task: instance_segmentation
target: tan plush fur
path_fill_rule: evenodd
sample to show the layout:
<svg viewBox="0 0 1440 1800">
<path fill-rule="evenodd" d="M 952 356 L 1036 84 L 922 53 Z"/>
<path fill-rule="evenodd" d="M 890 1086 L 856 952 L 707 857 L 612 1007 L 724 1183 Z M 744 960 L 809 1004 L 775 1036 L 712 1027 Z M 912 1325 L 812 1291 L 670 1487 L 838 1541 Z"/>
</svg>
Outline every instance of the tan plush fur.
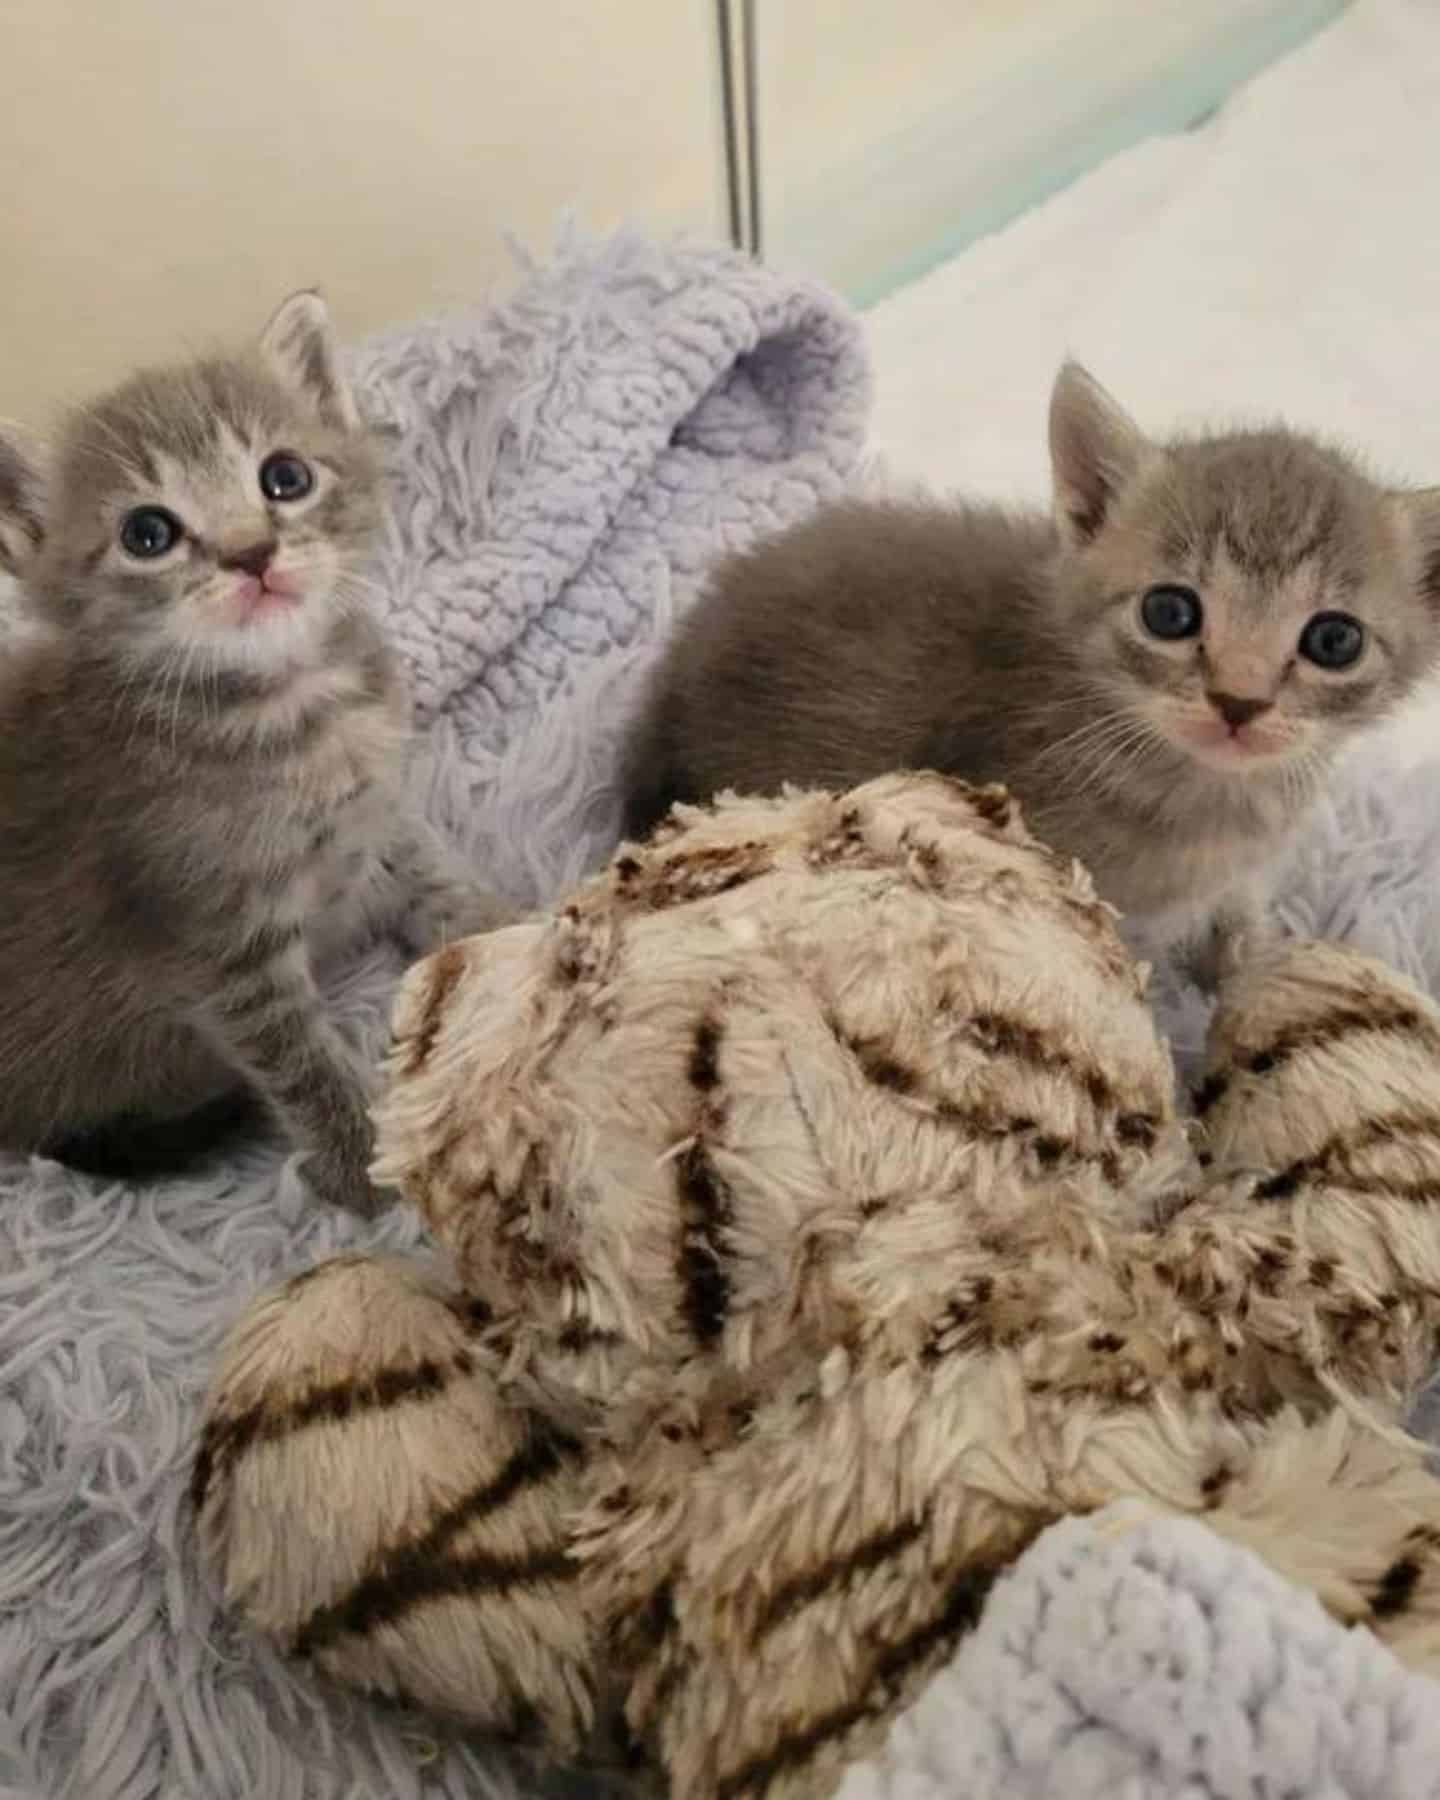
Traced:
<svg viewBox="0 0 1440 1800">
<path fill-rule="evenodd" d="M 676 1798 L 825 1795 L 980 1615 L 990 1585 L 1051 1521 L 1128 1494 L 1205 1518 L 1420 1667 L 1440 1667 L 1440 1485 L 1396 1420 L 1431 1360 L 1440 1318 L 1440 1014 L 1396 976 L 1352 952 L 1308 943 L 1272 951 L 1231 977 L 1217 1020 L 1193 1143 L 1134 967 L 1084 872 L 1031 841 L 1003 791 L 895 775 L 843 795 L 802 794 L 684 814 L 643 849 L 628 849 L 555 916 L 447 948 L 411 972 L 397 1012 L 389 1091 L 379 1110 L 380 1178 L 403 1186 L 454 1258 L 453 1282 L 395 1264 L 344 1258 L 263 1299 L 236 1328 L 216 1376 L 194 1482 L 201 1529 L 235 1607 L 328 1672 L 569 1754 L 626 1755 Z"/>
</svg>

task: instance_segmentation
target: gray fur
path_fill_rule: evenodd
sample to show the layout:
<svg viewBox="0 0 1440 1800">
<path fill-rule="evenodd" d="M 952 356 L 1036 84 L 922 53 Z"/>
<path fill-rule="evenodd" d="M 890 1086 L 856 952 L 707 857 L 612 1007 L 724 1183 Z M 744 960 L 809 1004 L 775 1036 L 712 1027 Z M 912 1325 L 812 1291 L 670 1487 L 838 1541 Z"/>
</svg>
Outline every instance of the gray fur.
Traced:
<svg viewBox="0 0 1440 1800">
<path fill-rule="evenodd" d="M 322 302 L 302 294 L 279 311 L 256 352 L 142 374 L 77 413 L 60 440 L 48 477 L 15 437 L 0 437 L 0 536 L 40 631 L 4 668 L 0 693 L 0 1144 L 61 1155 L 100 1136 L 181 1120 L 237 1088 L 257 1090 L 309 1157 L 310 1184 L 329 1201 L 370 1206 L 367 1078 L 325 1015 L 316 991 L 316 967 L 379 931 L 398 931 L 412 951 L 498 922 L 499 908 L 447 862 L 435 836 L 399 802 L 409 730 L 407 701 L 393 656 L 363 601 L 364 572 L 381 511 L 380 469 L 343 385 Z M 132 507 L 164 505 L 186 528 L 179 549 L 150 563 L 126 555 L 117 533 Z M 302 502 L 268 502 L 259 487 L 259 464 L 279 449 L 302 456 L 318 478 Z M 248 613 L 242 570 L 267 566 L 295 592 Z"/>
<path fill-rule="evenodd" d="M 728 789 L 773 792 L 786 782 L 847 787 L 892 768 L 936 767 L 977 781 L 1006 781 L 1042 837 L 1088 863 L 1104 896 L 1166 940 L 1193 939 L 1192 970 L 1211 986 L 1216 960 L 1259 924 L 1274 869 L 1339 752 L 1364 728 L 1392 715 L 1440 657 L 1440 494 L 1385 491 L 1345 455 L 1283 428 L 1154 444 L 1076 364 L 1061 369 L 1050 409 L 1055 518 L 982 506 L 853 500 L 823 509 L 797 528 L 723 564 L 663 658 L 625 754 L 626 829 L 643 837 L 672 805 Z M 1303 624 L 1320 610 L 1345 610 L 1368 628 L 1366 654 L 1346 672 L 1321 670 L 1296 653 Z M 1136 616 L 1140 595 L 1162 582 L 1194 588 L 1205 606 L 1204 632 L 1179 644 L 1148 637 Z M 1230 760 L 1231 741 L 1198 753 L 1185 734 L 1220 732 L 1220 704 L 1256 714 L 1236 742 L 1267 747 Z"/>
</svg>

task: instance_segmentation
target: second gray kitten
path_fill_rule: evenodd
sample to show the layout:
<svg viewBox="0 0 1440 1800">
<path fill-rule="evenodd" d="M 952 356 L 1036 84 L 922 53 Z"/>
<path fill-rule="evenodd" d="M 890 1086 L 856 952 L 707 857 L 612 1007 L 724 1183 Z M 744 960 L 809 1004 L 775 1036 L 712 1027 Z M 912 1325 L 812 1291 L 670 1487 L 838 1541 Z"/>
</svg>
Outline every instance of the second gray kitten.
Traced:
<svg viewBox="0 0 1440 1800">
<path fill-rule="evenodd" d="M 109 1174 L 148 1172 L 180 1159 L 257 1094 L 309 1154 L 308 1181 L 324 1199 L 356 1208 L 372 1205 L 367 1081 L 324 1011 L 315 972 L 328 957 L 382 931 L 397 934 L 412 952 L 500 922 L 502 910 L 459 869 L 402 799 L 409 710 L 395 659 L 364 601 L 364 572 L 381 512 L 380 467 L 344 380 L 323 302 L 301 293 L 279 310 L 255 351 L 143 374 L 77 413 L 49 459 L 0 430 L 0 563 L 19 577 L 37 635 L 0 663 L 0 1142 Z"/>
<path fill-rule="evenodd" d="M 1343 746 L 1407 698 L 1440 658 L 1440 489 L 1400 493 L 1377 486 L 1345 454 L 1278 427 L 1156 444 L 1075 364 L 1059 372 L 1049 412 L 1054 518 L 982 506 L 852 502 L 829 506 L 795 529 L 723 564 L 663 658 L 629 744 L 623 774 L 627 832 L 644 837 L 676 801 L 700 801 L 724 789 L 772 793 L 785 783 L 843 788 L 895 768 L 931 768 L 1012 788 L 1037 835 L 1089 865 L 1101 894 L 1164 940 L 1190 941 L 1192 973 L 1207 987 L 1260 923 L 1273 869 Z"/>
</svg>

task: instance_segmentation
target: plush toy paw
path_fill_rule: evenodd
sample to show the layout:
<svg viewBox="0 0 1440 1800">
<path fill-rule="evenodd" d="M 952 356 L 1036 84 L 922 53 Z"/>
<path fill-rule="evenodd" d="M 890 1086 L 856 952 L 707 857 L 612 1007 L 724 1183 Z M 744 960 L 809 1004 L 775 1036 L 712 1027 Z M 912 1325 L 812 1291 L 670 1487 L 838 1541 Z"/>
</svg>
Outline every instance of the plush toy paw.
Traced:
<svg viewBox="0 0 1440 1800">
<path fill-rule="evenodd" d="M 597 1661 L 576 1565 L 567 1553 L 564 1520 L 577 1479 L 577 1445 L 504 1401 L 481 1351 L 485 1314 L 403 1261 L 346 1257 L 321 1265 L 257 1302 L 230 1333 L 213 1381 L 191 1487 L 202 1538 L 231 1608 L 327 1675 L 481 1725 L 499 1736 L 542 1739 L 559 1755 L 578 1751 L 595 1727 Z"/>
</svg>

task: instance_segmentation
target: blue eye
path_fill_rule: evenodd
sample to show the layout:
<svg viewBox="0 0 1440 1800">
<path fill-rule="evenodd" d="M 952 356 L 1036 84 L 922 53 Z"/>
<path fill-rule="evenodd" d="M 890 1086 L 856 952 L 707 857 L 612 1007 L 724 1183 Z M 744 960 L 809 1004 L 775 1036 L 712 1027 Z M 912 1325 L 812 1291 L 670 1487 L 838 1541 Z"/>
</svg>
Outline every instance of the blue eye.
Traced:
<svg viewBox="0 0 1440 1800">
<path fill-rule="evenodd" d="M 1358 660 L 1365 646 L 1365 631 L 1360 622 L 1346 613 L 1328 611 L 1317 613 L 1307 622 L 1299 641 L 1299 652 L 1317 666 L 1332 670 L 1348 668 Z"/>
<path fill-rule="evenodd" d="M 1181 640 L 1199 635 L 1203 619 L 1203 609 L 1198 595 L 1191 589 L 1182 585 L 1164 584 L 1150 588 L 1141 599 L 1140 617 L 1147 631 L 1156 638 L 1168 641 Z"/>
<path fill-rule="evenodd" d="M 260 466 L 259 475 L 260 486 L 266 498 L 274 502 L 293 502 L 305 497 L 313 490 L 314 476 L 309 465 L 297 455 L 287 452 L 277 452 L 268 457 Z"/>
<path fill-rule="evenodd" d="M 120 544 L 127 554 L 139 560 L 154 559 L 164 554 L 180 541 L 184 534 L 182 525 L 169 510 L 154 506 L 136 508 L 125 516 L 119 534 Z"/>
</svg>

